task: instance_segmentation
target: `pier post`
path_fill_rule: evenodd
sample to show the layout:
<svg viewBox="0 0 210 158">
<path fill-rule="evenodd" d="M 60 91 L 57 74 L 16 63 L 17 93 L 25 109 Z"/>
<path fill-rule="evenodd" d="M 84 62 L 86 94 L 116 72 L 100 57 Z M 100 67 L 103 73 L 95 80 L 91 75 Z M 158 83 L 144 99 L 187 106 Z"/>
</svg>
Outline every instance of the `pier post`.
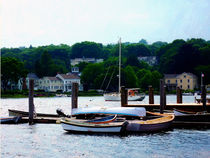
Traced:
<svg viewBox="0 0 210 158">
<path fill-rule="evenodd" d="M 149 89 L 149 104 L 154 104 L 154 90 L 150 84 Z"/>
<path fill-rule="evenodd" d="M 72 110 L 74 108 L 78 108 L 78 83 L 72 83 Z"/>
<path fill-rule="evenodd" d="M 202 85 L 202 92 L 201 97 L 203 105 L 204 112 L 205 111 L 207 111 L 206 102 L 206 89 L 205 85 Z"/>
<path fill-rule="evenodd" d="M 178 88 L 177 86 L 176 91 L 177 99 L 177 103 L 180 104 L 182 103 L 182 91 L 179 86 Z"/>
<path fill-rule="evenodd" d="M 125 107 L 128 103 L 128 93 L 126 89 L 125 90 L 125 86 L 122 86 L 121 89 L 121 107 Z"/>
<path fill-rule="evenodd" d="M 165 89 L 164 91 L 165 87 L 164 89 L 164 83 L 163 79 L 160 79 L 160 113 L 163 114 L 164 109 L 165 105 L 165 101 L 166 103 L 165 98 L 165 91 L 164 93 Z"/>
<path fill-rule="evenodd" d="M 32 125 L 33 124 L 34 114 L 34 105 L 33 101 L 34 93 L 34 80 L 30 79 L 29 82 L 29 125 Z"/>
<path fill-rule="evenodd" d="M 166 108 L 166 85 L 164 83 L 164 89 L 163 87 L 164 91 L 163 90 L 164 93 L 164 99 L 163 106 L 165 110 Z"/>
</svg>

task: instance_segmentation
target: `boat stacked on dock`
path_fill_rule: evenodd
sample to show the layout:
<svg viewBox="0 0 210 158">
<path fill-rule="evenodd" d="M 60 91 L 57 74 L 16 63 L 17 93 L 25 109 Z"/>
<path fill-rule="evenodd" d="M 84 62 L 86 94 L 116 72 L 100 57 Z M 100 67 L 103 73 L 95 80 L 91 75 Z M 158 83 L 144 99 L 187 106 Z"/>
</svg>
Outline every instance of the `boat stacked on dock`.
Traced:
<svg viewBox="0 0 210 158">
<path fill-rule="evenodd" d="M 141 108 L 131 107 L 121 107 L 105 108 L 101 108 L 83 108 L 73 109 L 72 112 L 71 118 L 64 117 L 61 119 L 61 123 L 64 130 L 72 132 L 96 132 L 111 133 L 134 132 L 151 132 L 160 131 L 168 128 L 171 124 L 174 119 L 174 114 L 163 114 L 148 112 L 146 112 L 145 108 L 139 107 Z"/>
</svg>

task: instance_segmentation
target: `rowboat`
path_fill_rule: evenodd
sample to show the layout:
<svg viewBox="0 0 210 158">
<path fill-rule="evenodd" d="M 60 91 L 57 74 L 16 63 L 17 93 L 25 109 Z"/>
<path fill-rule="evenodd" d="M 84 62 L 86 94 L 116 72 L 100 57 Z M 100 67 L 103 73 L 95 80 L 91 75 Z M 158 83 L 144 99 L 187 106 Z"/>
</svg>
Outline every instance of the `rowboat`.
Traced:
<svg viewBox="0 0 210 158">
<path fill-rule="evenodd" d="M 29 112 L 17 110 L 8 109 L 9 113 L 9 116 L 19 116 L 28 117 L 29 116 Z M 60 117 L 56 114 L 50 114 L 40 113 L 36 113 L 36 116 L 41 117 Z"/>
<path fill-rule="evenodd" d="M 18 123 L 21 119 L 21 117 L 19 116 L 15 117 L 1 117 L 0 119 L 0 123 L 3 124 L 13 124 Z"/>
<path fill-rule="evenodd" d="M 175 117 L 174 114 L 163 114 L 150 112 L 146 112 L 148 113 L 146 114 L 151 116 L 151 120 L 149 117 L 149 116 L 142 120 L 136 120 L 138 119 L 132 120 L 128 120 L 128 124 L 129 123 L 126 128 L 126 131 L 131 132 L 155 132 L 164 130 L 169 128 L 173 121 Z M 153 116 L 156 116 L 156 118 L 153 118 Z"/>
<path fill-rule="evenodd" d="M 185 124 L 185 127 L 191 127 L 195 128 L 196 127 L 209 128 L 210 126 L 210 113 L 206 112 L 207 111 L 199 112 L 194 112 L 186 111 L 182 110 L 174 109 L 175 118 L 173 123 L 178 126 L 179 126 L 180 123 L 181 125 Z"/>
<path fill-rule="evenodd" d="M 197 113 L 198 115 L 198 112 L 185 111 L 185 110 L 174 109 L 173 112 L 174 110 L 174 115 L 177 116 L 190 115 L 196 114 Z"/>
<path fill-rule="evenodd" d="M 127 121 L 115 122 L 104 123 L 98 124 L 89 122 L 82 120 L 71 118 L 62 118 L 61 120 L 61 124 L 64 130 L 70 132 L 82 132 L 99 133 L 121 133 L 125 131 L 127 123 Z"/>
<path fill-rule="evenodd" d="M 146 111 L 144 107 L 98 107 L 88 108 L 84 107 L 86 108 L 78 108 L 72 109 L 72 115 L 82 115 L 87 114 L 85 115 L 90 114 L 110 114 L 115 115 L 115 114 L 119 116 L 130 116 L 139 117 L 146 116 Z"/>
<path fill-rule="evenodd" d="M 110 116 L 104 117 L 97 119 L 88 120 L 85 122 L 89 123 L 100 124 L 108 123 L 114 121 L 117 117 L 117 115 L 112 115 Z"/>
</svg>

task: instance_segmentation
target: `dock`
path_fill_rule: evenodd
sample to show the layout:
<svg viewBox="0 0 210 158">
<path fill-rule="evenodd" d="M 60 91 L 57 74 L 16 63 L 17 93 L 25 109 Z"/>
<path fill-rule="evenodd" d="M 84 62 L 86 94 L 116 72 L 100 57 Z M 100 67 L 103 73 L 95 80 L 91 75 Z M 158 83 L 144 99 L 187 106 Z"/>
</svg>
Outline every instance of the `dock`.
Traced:
<svg viewBox="0 0 210 158">
<path fill-rule="evenodd" d="M 182 103 L 182 95 L 180 89 L 177 90 L 177 103 L 166 104 L 166 94 L 164 90 L 164 85 L 162 84 L 160 96 L 160 104 L 155 104 L 154 101 L 154 94 L 151 87 L 150 86 L 149 93 L 149 104 L 128 104 L 127 95 L 127 93 L 125 87 L 121 87 L 121 107 L 142 107 L 146 108 L 147 111 L 150 111 L 159 110 L 160 114 L 167 110 L 179 109 L 182 110 L 200 112 L 204 112 L 201 114 L 196 114 L 184 116 L 176 116 L 175 119 L 172 124 L 172 127 L 177 128 L 182 128 L 189 127 L 194 128 L 199 127 L 210 128 L 210 103 L 206 103 L 205 92 L 202 96 L 202 99 L 200 103 Z M 33 92 L 33 83 L 34 82 L 30 81 L 31 85 L 29 97 L 29 112 L 23 112 L 15 110 L 10 110 L 13 114 L 15 117 L 14 113 L 21 112 L 20 113 L 22 114 L 17 116 L 22 116 L 22 118 L 19 123 L 29 123 L 29 125 L 31 125 L 35 123 L 44 123 L 48 124 L 53 123 L 60 123 L 60 119 L 58 115 L 54 114 L 38 114 L 36 117 L 34 114 Z M 78 86 L 77 84 L 73 84 L 72 91 L 72 107 L 70 108 L 78 108 Z"/>
<path fill-rule="evenodd" d="M 203 105 L 204 104 L 199 103 L 201 104 L 195 103 L 170 103 L 172 104 L 168 104 L 163 108 L 166 110 L 181 109 L 179 110 L 193 111 L 200 112 L 204 110 Z M 151 111 L 155 109 L 155 110 L 160 109 L 160 104 L 131 104 L 133 105 L 128 104 L 124 104 L 123 107 L 145 107 L 147 111 Z M 210 112 L 210 104 L 206 104 L 207 111 Z"/>
</svg>

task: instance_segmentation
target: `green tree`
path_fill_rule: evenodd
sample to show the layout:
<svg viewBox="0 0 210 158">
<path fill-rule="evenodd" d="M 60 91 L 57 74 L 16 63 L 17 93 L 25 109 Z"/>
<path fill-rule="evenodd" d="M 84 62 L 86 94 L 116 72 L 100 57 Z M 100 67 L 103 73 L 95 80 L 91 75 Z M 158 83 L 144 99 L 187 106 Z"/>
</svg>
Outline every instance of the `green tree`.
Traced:
<svg viewBox="0 0 210 158">
<path fill-rule="evenodd" d="M 8 84 L 11 83 L 9 84 L 13 83 L 17 83 L 20 78 L 25 77 L 26 77 L 27 73 L 26 69 L 24 67 L 24 63 L 19 61 L 18 59 L 10 57 L 2 57 L 1 60 L 1 78 L 2 84 L 4 91 L 8 88 Z"/>
<path fill-rule="evenodd" d="M 124 70 L 125 73 L 123 74 L 126 75 L 122 78 L 125 78 L 125 87 L 129 88 L 133 88 L 137 87 L 137 78 L 135 72 L 131 66 L 126 66 Z"/>
<path fill-rule="evenodd" d="M 130 44 L 125 47 L 126 51 L 126 55 L 125 53 L 126 56 L 133 55 L 138 57 L 139 56 L 150 56 L 151 54 L 150 49 L 149 51 L 148 47 L 143 44 L 141 44 L 137 43 L 139 44 Z"/>
<path fill-rule="evenodd" d="M 126 65 L 127 65 L 139 67 L 140 65 L 139 61 L 135 55 L 132 55 L 128 56 L 125 66 Z"/>
<path fill-rule="evenodd" d="M 101 63 L 97 63 L 93 64 L 88 64 L 84 69 L 81 76 L 81 81 L 84 85 L 85 86 L 85 90 L 87 90 L 91 88 L 95 88 L 94 81 L 97 77 L 99 75 L 104 71 L 103 68 L 103 64 Z"/>
<path fill-rule="evenodd" d="M 85 41 L 86 42 L 77 43 L 72 46 L 71 53 L 71 58 L 83 58 L 81 57 L 90 58 L 99 58 L 101 57 L 103 53 L 102 52 L 102 44 L 97 43 L 93 42 Z"/>
</svg>

